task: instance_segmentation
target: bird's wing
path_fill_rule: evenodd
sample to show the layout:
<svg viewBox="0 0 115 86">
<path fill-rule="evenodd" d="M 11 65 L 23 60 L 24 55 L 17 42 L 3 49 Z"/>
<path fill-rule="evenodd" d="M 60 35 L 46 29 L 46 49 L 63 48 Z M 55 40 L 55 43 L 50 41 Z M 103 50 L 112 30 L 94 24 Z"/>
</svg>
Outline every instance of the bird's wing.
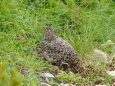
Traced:
<svg viewBox="0 0 115 86">
<path fill-rule="evenodd" d="M 45 52 L 46 52 L 50 54 L 57 54 L 63 52 L 63 50 L 58 47 L 60 46 L 55 45 L 52 43 L 46 42 L 48 41 L 43 41 L 40 46 L 40 47 L 44 53 Z"/>
<path fill-rule="evenodd" d="M 74 52 L 75 54 L 75 51 L 73 47 L 66 41 L 60 37 L 55 36 L 55 40 L 51 41 L 53 42 L 51 43 L 61 49 L 64 49 L 62 50 L 68 53 L 70 52 L 70 53 Z"/>
</svg>

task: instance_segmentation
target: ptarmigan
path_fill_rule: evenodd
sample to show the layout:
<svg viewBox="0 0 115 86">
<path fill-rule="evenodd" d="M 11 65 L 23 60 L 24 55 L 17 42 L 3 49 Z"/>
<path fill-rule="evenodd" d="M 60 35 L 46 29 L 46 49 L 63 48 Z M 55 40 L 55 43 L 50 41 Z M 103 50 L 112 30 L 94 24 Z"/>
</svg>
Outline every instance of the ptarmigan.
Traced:
<svg viewBox="0 0 115 86">
<path fill-rule="evenodd" d="M 54 33 L 53 29 L 51 27 L 47 26 L 45 26 L 44 29 L 46 30 L 46 34 L 44 36 L 40 45 L 39 46 L 40 50 L 41 49 L 44 59 L 50 62 L 55 65 L 60 66 L 58 67 L 65 69 L 63 70 L 70 69 L 74 72 L 79 72 L 81 67 L 80 67 L 79 63 L 79 59 L 78 59 L 74 49 L 69 43 L 60 37 L 56 36 Z"/>
</svg>

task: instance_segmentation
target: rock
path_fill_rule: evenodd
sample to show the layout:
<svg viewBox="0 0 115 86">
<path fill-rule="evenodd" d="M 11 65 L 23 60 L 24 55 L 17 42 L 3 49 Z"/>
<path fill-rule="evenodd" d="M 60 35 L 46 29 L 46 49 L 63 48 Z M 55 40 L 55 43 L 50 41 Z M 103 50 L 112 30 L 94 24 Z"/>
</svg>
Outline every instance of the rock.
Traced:
<svg viewBox="0 0 115 86">
<path fill-rule="evenodd" d="M 101 59 L 105 62 L 108 62 L 108 57 L 110 56 L 106 53 L 100 50 L 96 49 L 93 50 L 94 54 L 96 54 L 96 57 L 100 57 L 98 58 Z"/>
<path fill-rule="evenodd" d="M 49 72 L 52 73 L 54 74 L 52 75 L 55 75 L 59 73 L 59 67 L 57 66 L 52 66 L 54 67 L 49 68 Z"/>
<path fill-rule="evenodd" d="M 108 75 L 115 77 L 115 71 L 107 71 Z"/>
<path fill-rule="evenodd" d="M 105 42 L 100 46 L 106 46 L 110 45 L 115 44 L 115 43 L 114 43 L 110 40 L 109 40 Z"/>
<path fill-rule="evenodd" d="M 46 83 L 42 82 L 41 85 L 44 86 L 52 86 Z"/>
<path fill-rule="evenodd" d="M 43 77 L 50 78 L 54 78 L 54 76 L 50 73 L 42 73 L 41 76 Z"/>
<path fill-rule="evenodd" d="M 22 68 L 20 71 L 21 74 L 24 75 L 29 73 L 33 71 L 32 69 L 26 68 Z"/>
<path fill-rule="evenodd" d="M 50 73 L 46 73 L 48 72 L 44 73 L 43 73 L 37 77 L 40 82 L 52 81 L 56 78 Z"/>
</svg>

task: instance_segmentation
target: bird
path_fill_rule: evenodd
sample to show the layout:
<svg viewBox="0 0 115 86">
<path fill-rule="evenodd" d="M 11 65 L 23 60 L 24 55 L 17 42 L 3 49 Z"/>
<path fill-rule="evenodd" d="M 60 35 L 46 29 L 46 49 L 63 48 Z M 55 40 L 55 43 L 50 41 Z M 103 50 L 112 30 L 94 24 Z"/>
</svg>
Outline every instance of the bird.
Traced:
<svg viewBox="0 0 115 86">
<path fill-rule="evenodd" d="M 63 69 L 66 70 L 70 70 L 74 72 L 80 72 L 81 67 L 80 66 L 80 60 L 78 58 L 76 53 L 74 49 L 67 41 L 60 37 L 56 36 L 53 29 L 49 26 L 44 26 L 43 28 L 45 29 L 46 33 L 43 37 L 40 44 L 39 43 L 39 48 L 41 52 L 43 55 L 44 60 L 48 61 L 54 65 L 58 66 Z"/>
</svg>

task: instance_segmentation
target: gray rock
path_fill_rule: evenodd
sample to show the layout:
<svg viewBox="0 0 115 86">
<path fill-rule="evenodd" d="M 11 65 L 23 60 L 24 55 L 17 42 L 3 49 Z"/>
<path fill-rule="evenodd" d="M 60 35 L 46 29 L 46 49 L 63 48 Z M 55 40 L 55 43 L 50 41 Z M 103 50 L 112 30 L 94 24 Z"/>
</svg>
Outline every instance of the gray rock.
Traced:
<svg viewBox="0 0 115 86">
<path fill-rule="evenodd" d="M 41 76 L 43 77 L 50 78 L 54 78 L 54 76 L 50 73 L 42 73 Z"/>
</svg>

